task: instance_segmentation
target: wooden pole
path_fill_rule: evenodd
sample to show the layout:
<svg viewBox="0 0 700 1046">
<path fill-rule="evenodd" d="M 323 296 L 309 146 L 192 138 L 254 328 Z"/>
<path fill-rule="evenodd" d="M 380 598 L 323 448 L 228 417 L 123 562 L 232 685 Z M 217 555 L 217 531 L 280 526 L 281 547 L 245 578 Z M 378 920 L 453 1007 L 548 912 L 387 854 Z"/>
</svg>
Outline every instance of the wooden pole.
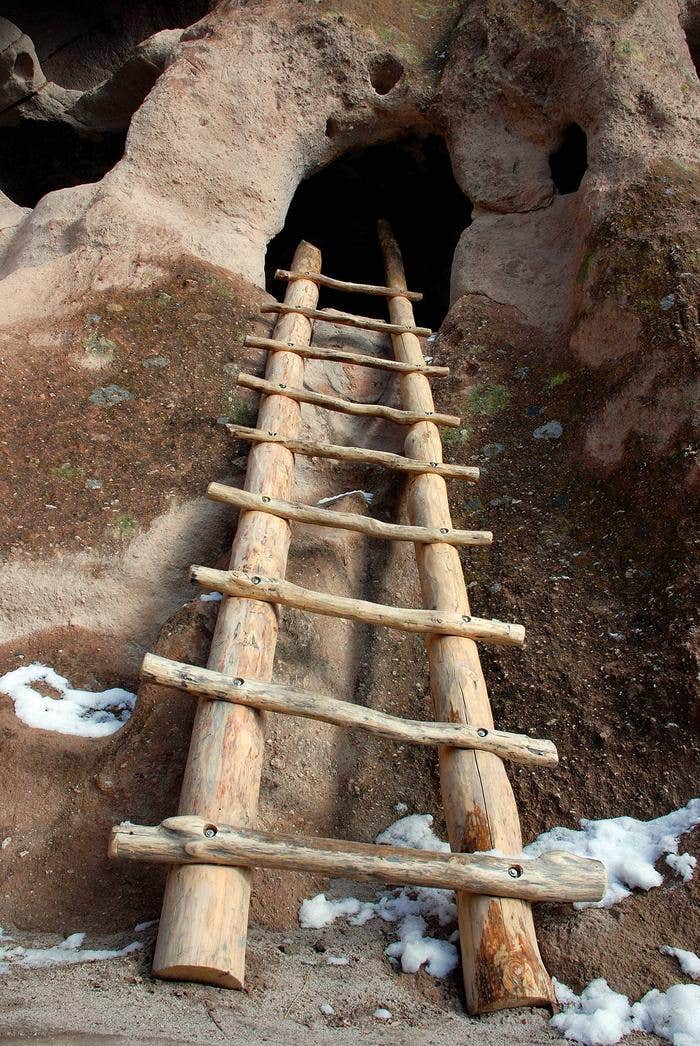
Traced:
<svg viewBox="0 0 700 1046">
<path fill-rule="evenodd" d="M 603 863 L 566 852 L 549 852 L 532 859 L 521 856 L 506 857 L 483 854 L 447 854 L 399 847 L 252 831 L 202 818 L 181 816 L 166 819 L 160 826 L 143 826 L 126 822 L 112 829 L 109 856 L 147 861 L 183 862 L 277 868 L 359 880 L 377 879 L 390 884 L 406 883 L 411 885 L 482 892 L 487 889 L 495 895 L 553 902 L 600 901 L 608 883 Z"/>
<path fill-rule="evenodd" d="M 458 893 L 458 911 L 463 973 L 468 1011 L 479 1013 L 520 1006 L 555 1005 L 553 988 L 539 953 L 530 906 L 525 902 Z M 522 840 L 516 803 L 501 759 L 492 754 L 444 748 L 440 750 L 441 787 L 452 851 L 521 851 Z M 476 644 L 469 639 L 434 635 L 428 642 L 432 700 L 436 719 L 494 725 Z M 415 545 L 424 605 L 467 616 L 471 614 L 459 553 L 448 545 Z M 445 482 L 439 476 L 424 474 L 408 480 L 408 505 L 411 522 L 416 525 L 452 527 Z M 411 427 L 404 442 L 407 456 L 441 462 L 442 448 L 438 429 L 428 421 Z M 402 406 L 417 412 L 435 409 L 429 382 L 424 375 L 414 373 L 400 377 Z M 406 287 L 402 256 L 388 224 L 379 222 L 379 234 L 388 285 Z M 395 358 L 405 362 L 418 362 L 422 357 L 421 345 L 413 333 L 392 337 Z M 406 327 L 414 326 L 413 309 L 407 298 L 393 297 L 388 301 L 391 322 Z"/>
<path fill-rule="evenodd" d="M 395 360 L 363 353 L 350 352 L 336 347 L 304 346 L 290 345 L 271 339 L 249 335 L 244 338 L 244 345 L 270 351 L 279 351 L 291 348 L 299 355 L 305 358 L 325 360 L 378 369 L 395 373 L 408 373 L 417 370 L 435 377 L 449 376 L 449 368 L 441 366 L 404 364 Z"/>
<path fill-rule="evenodd" d="M 430 473 L 474 483 L 478 481 L 480 473 L 478 467 L 423 461 L 388 452 L 356 447 L 328 444 L 319 442 L 290 439 L 276 433 L 228 423 L 227 431 L 236 438 L 252 442 L 271 442 L 278 443 L 295 453 L 311 457 L 322 457 L 360 464 L 376 465 L 392 470 L 414 474 Z"/>
<path fill-rule="evenodd" d="M 245 869 L 207 866 L 184 866 L 172 868 L 166 886 L 153 967 L 156 977 L 196 981 L 236 988 L 243 987 L 251 874 Z M 205 699 L 198 705 L 180 799 L 180 813 L 211 819 L 221 819 L 245 828 L 254 824 L 257 810 L 264 743 L 260 714 L 248 707 Z M 208 664 L 212 670 L 264 680 L 271 678 L 277 635 L 277 616 L 273 606 L 260 601 L 223 599 L 219 612 Z M 252 511 L 240 515 L 230 561 L 233 568 L 281 577 L 285 574 L 290 535 L 289 523 L 276 516 Z M 245 489 L 285 499 L 291 494 L 294 464 L 293 454 L 280 444 L 262 443 L 250 449 Z M 300 425 L 299 403 L 281 394 L 270 395 L 260 404 L 259 427 L 294 437 Z M 304 361 L 290 350 L 268 355 L 266 377 L 275 384 L 302 385 Z M 280 317 L 273 332 L 280 341 L 309 343 L 312 323 L 299 312 Z M 287 287 L 285 302 L 293 307 L 314 308 L 318 299 L 318 285 L 312 281 L 296 280 Z M 320 251 L 303 241 L 294 253 L 293 270 L 320 271 Z"/>
<path fill-rule="evenodd" d="M 279 578 L 270 578 L 233 570 L 226 571 L 195 565 L 190 570 L 191 579 L 206 589 L 253 600 L 259 600 L 334 617 L 346 618 L 397 630 L 425 634 L 435 633 L 476 639 L 500 645 L 521 647 L 524 643 L 525 631 L 522 625 L 475 617 L 448 611 L 396 607 L 308 589 Z"/>
<path fill-rule="evenodd" d="M 237 375 L 237 385 L 270 395 L 281 394 L 298 402 L 305 402 L 327 409 L 357 416 L 367 416 L 380 418 L 404 425 L 412 425 L 427 417 L 425 410 L 420 412 L 393 408 L 382 404 L 370 403 L 361 403 L 311 391 L 300 387 L 295 387 L 285 383 L 278 383 L 242 372 Z M 432 422 L 436 425 L 459 427 L 462 420 L 457 416 L 430 412 Z"/>
<path fill-rule="evenodd" d="M 320 310 L 291 306 L 287 302 L 262 305 L 260 311 L 264 313 L 285 313 L 296 312 L 312 320 L 317 320 L 332 324 L 346 325 L 358 329 L 368 330 L 388 334 L 399 334 L 409 330 L 415 335 L 422 337 L 429 337 L 432 332 L 430 328 L 416 327 L 414 323 L 410 328 L 401 324 L 392 324 L 369 317 L 361 316 L 330 309 Z"/>
<path fill-rule="evenodd" d="M 281 684 L 233 677 L 148 653 L 142 663 L 141 678 L 168 687 L 174 687 L 196 696 L 206 696 L 277 713 L 309 718 L 345 727 L 356 728 L 396 741 L 422 745 L 447 745 L 494 752 L 502 758 L 529 765 L 554 766 L 558 761 L 557 749 L 551 741 L 503 731 L 490 730 L 466 724 L 442 723 L 407 720 L 363 706 Z"/>
<path fill-rule="evenodd" d="M 294 280 L 302 278 L 307 278 L 322 286 L 346 292 L 353 292 L 365 295 L 390 297 L 399 293 L 416 303 L 423 299 L 423 293 L 369 284 L 356 283 L 337 279 L 320 274 L 305 272 L 296 272 L 278 269 L 275 273 L 275 278 L 279 280 Z"/>
<path fill-rule="evenodd" d="M 270 512 L 290 521 L 354 531 L 373 539 L 421 542 L 444 542 L 458 546 L 471 547 L 483 547 L 492 545 L 493 536 L 491 531 L 446 530 L 448 528 L 423 528 L 385 522 L 369 516 L 321 508 L 297 502 L 282 501 L 265 495 L 258 495 L 214 481 L 207 487 L 207 496 L 211 499 L 230 504 L 240 509 Z"/>
</svg>

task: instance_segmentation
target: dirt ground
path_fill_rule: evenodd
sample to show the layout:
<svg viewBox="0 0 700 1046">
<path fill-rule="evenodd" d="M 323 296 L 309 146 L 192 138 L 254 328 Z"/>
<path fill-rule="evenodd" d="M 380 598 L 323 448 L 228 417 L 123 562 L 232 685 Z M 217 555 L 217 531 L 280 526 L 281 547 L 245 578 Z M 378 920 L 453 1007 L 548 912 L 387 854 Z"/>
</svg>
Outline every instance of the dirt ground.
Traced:
<svg viewBox="0 0 700 1046">
<path fill-rule="evenodd" d="M 455 524 L 494 529 L 493 549 L 463 553 L 473 604 L 479 614 L 526 623 L 528 638 L 523 652 L 481 650 L 498 725 L 554 739 L 563 758 L 555 770 L 510 769 L 527 841 L 555 824 L 575 827 L 579 817 L 656 816 L 687 803 L 696 786 L 697 736 L 687 624 L 691 610 L 683 503 L 668 505 L 673 518 L 644 508 L 633 467 L 608 484 L 587 476 L 575 459 L 575 432 L 593 406 L 576 377 L 515 325 L 484 304 L 444 327 L 435 360 L 450 363 L 454 375 L 435 391 L 439 407 L 462 414 L 466 427 L 446 444 L 446 457 L 483 468 L 479 486 L 449 484 Z M 138 936 L 125 928 L 159 915 L 162 869 L 109 863 L 101 857 L 109 825 L 125 816 L 152 822 L 173 811 L 193 712 L 188 698 L 171 693 L 166 704 L 142 686 L 135 719 L 114 744 L 33 734 L 31 746 L 8 706 L 2 713 L 10 747 L 21 740 L 21 777 L 39 808 L 49 750 L 56 797 L 12 843 L 33 851 L 4 878 L 6 911 L 16 911 L 17 941 L 36 944 L 38 930 L 89 931 L 88 946 L 121 946 L 141 936 L 145 948 L 135 957 L 47 972 L 12 969 L 0 1013 L 2 1040 L 156 1042 L 330 1041 L 437 1042 L 447 1031 L 456 1042 L 537 1043 L 556 1039 L 544 1012 L 512 1013 L 471 1020 L 464 1014 L 460 971 L 444 981 L 395 973 L 381 953 L 393 936 L 392 925 L 375 921 L 360 929 L 337 923 L 323 932 L 297 929 L 298 901 L 324 888 L 333 896 L 358 895 L 357 885 L 261 872 L 254 886 L 246 993 L 153 981 L 149 975 L 154 929 Z M 444 834 L 434 754 L 355 734 L 309 736 L 307 724 L 296 730 L 271 719 L 261 818 L 264 827 L 286 826 L 367 840 L 395 819 L 395 803 L 435 815 L 437 832 Z M 694 949 L 700 932 L 697 881 L 688 887 L 669 874 L 663 887 L 631 897 L 610 911 L 536 907 L 539 945 L 551 974 L 578 989 L 599 975 L 636 1000 L 650 987 L 665 988 L 681 979 L 674 961 L 658 953 L 661 943 Z M 350 570 L 364 598 L 415 606 L 419 598 L 411 547 L 343 546 L 335 559 L 312 528 L 298 528 L 288 576 L 297 582 L 346 590 Z M 353 649 L 354 700 L 409 716 L 425 716 L 428 686 L 419 638 L 357 627 L 344 638 Z M 3 668 L 40 657 L 66 673 L 76 685 L 137 684 L 115 642 L 73 629 L 38 635 L 7 647 Z M 204 663 L 217 607 L 193 599 L 168 620 L 155 647 L 191 663 Z M 286 611 L 277 660 L 279 675 L 299 683 L 324 639 L 324 622 Z M 387 520 L 402 515 L 401 484 L 381 473 L 333 470 L 334 491 L 361 485 L 377 494 L 371 513 Z M 337 366 L 310 373 L 311 386 L 342 393 L 355 375 Z M 564 429 L 559 440 L 534 441 L 532 430 L 555 417 Z M 309 771 L 326 747 L 334 769 L 321 788 Z M 301 465 L 300 486 L 306 493 L 330 477 Z M 348 967 L 326 966 L 325 953 L 350 956 Z M 394 1014 L 386 1025 L 371 1016 L 380 1005 Z M 681 847 L 699 853 L 700 832 Z M 334 1006 L 332 1018 L 319 1013 L 322 1001 Z M 28 796 L 17 796 L 18 819 Z M 380 761 L 393 772 L 378 777 Z"/>
</svg>

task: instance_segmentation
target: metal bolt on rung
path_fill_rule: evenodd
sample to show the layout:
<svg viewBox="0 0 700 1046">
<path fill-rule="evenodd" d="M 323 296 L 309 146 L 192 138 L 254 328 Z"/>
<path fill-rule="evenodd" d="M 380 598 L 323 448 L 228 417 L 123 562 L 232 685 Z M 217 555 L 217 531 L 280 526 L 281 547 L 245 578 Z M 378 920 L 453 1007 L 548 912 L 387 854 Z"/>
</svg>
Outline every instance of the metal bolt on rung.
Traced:
<svg viewBox="0 0 700 1046">
<path fill-rule="evenodd" d="M 258 576 L 254 576 L 250 579 L 254 585 L 256 585 L 260 584 L 261 580 L 262 579 Z"/>
<path fill-rule="evenodd" d="M 235 687 L 239 687 L 243 686 L 244 682 L 243 678 L 237 677 L 232 680 L 232 685 Z"/>
<path fill-rule="evenodd" d="M 281 383 L 279 385 L 279 388 L 284 389 L 286 389 L 288 385 Z"/>
<path fill-rule="evenodd" d="M 270 497 L 268 496 L 263 495 L 261 499 L 263 503 L 269 503 L 270 501 Z"/>
<path fill-rule="evenodd" d="M 468 623 L 471 621 L 471 616 L 467 615 L 462 615 L 462 618 L 463 622 Z"/>
<path fill-rule="evenodd" d="M 478 736 L 482 737 L 486 737 L 488 734 L 488 730 L 484 728 L 479 728 L 477 731 Z"/>
<path fill-rule="evenodd" d="M 508 875 L 513 878 L 519 878 L 522 874 L 522 867 L 515 865 L 508 868 Z"/>
<path fill-rule="evenodd" d="M 277 432 L 269 431 L 267 432 L 268 436 L 273 437 L 277 435 Z"/>
<path fill-rule="evenodd" d="M 438 466 L 438 462 L 432 461 L 428 463 L 431 467 L 435 468 Z"/>
<path fill-rule="evenodd" d="M 447 534 L 449 531 L 449 529 L 447 528 L 440 528 L 440 533 L 443 534 Z"/>
<path fill-rule="evenodd" d="M 425 412 L 426 416 L 433 416 L 434 412 L 431 411 L 427 411 Z"/>
<path fill-rule="evenodd" d="M 207 826 L 204 830 L 205 837 L 211 838 L 216 836 L 217 832 L 216 828 L 212 826 Z"/>
</svg>

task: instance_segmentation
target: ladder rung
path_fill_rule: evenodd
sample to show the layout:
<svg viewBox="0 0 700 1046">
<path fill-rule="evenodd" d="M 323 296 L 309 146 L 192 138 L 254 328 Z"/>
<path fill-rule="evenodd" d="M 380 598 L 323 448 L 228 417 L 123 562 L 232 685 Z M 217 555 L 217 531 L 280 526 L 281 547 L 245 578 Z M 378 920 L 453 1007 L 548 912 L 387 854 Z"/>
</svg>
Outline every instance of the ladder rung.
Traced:
<svg viewBox="0 0 700 1046">
<path fill-rule="evenodd" d="M 448 427 L 459 427 L 461 420 L 458 416 L 402 410 L 383 405 L 359 403 L 303 389 L 291 388 L 284 384 L 273 383 L 246 373 L 239 373 L 237 383 L 244 387 L 256 390 L 267 395 L 282 395 L 298 401 L 353 415 L 369 416 L 381 418 L 405 425 L 410 425 L 425 421 Z"/>
<path fill-rule="evenodd" d="M 269 867 L 358 880 L 377 880 L 388 883 L 452 889 L 494 897 L 514 897 L 532 901 L 599 901 L 607 888 L 606 869 L 601 862 L 566 852 L 546 852 L 535 858 L 496 856 L 484 853 L 444 853 L 332 839 L 285 835 L 246 830 L 215 821 L 185 815 L 166 819 L 158 826 L 145 826 L 125 822 L 112 828 L 109 846 L 109 857 L 183 864 L 211 864 L 253 867 Z"/>
<path fill-rule="evenodd" d="M 351 327 L 395 335 L 409 333 L 419 337 L 429 337 L 433 332 L 428 328 L 389 323 L 369 317 L 365 317 L 330 309 L 320 310 L 291 305 L 283 303 L 275 303 L 261 306 L 261 313 L 300 314 L 311 320 L 321 321 L 332 324 L 346 325 Z"/>
<path fill-rule="evenodd" d="M 275 279 L 290 281 L 301 279 L 306 279 L 319 285 L 342 291 L 359 293 L 372 296 L 394 297 L 399 296 L 404 297 L 413 302 L 423 301 L 423 293 L 410 291 L 396 287 L 390 287 L 344 281 L 321 274 L 307 271 L 291 271 L 278 269 L 275 274 Z"/>
<path fill-rule="evenodd" d="M 194 695 L 209 697 L 272 712 L 313 719 L 344 727 L 357 728 L 396 741 L 424 745 L 444 745 L 456 748 L 485 751 L 511 761 L 528 765 L 555 766 L 559 760 L 556 747 L 551 741 L 514 733 L 460 723 L 428 722 L 404 719 L 363 706 L 279 684 L 239 678 L 147 653 L 142 663 L 141 679 L 165 686 L 174 687 Z"/>
<path fill-rule="evenodd" d="M 262 430 L 228 423 L 226 427 L 232 436 L 242 440 L 264 443 L 274 443 L 284 447 L 292 452 L 311 457 L 321 457 L 351 462 L 382 466 L 396 471 L 414 474 L 431 474 L 449 478 L 463 479 L 469 482 L 477 482 L 479 478 L 479 467 L 465 466 L 441 462 L 422 461 L 383 451 L 298 440 Z"/>
<path fill-rule="evenodd" d="M 403 631 L 432 634 L 454 635 L 509 646 L 523 646 L 525 633 L 524 626 L 470 616 L 448 611 L 401 608 L 306 589 L 281 579 L 265 578 L 234 570 L 224 571 L 194 565 L 191 569 L 191 579 L 206 589 L 244 598 L 249 598 L 289 606 L 314 613 L 351 619 Z"/>
<path fill-rule="evenodd" d="M 245 511 L 259 511 L 269 513 L 291 521 L 359 532 L 371 538 L 424 543 L 443 543 L 455 546 L 489 546 L 494 538 L 490 531 L 475 531 L 432 528 L 389 523 L 360 514 L 325 509 L 313 506 L 276 499 L 215 482 L 208 485 L 207 494 L 211 499 L 233 505 Z"/>
<path fill-rule="evenodd" d="M 354 353 L 334 348 L 327 348 L 310 345 L 297 345 L 275 340 L 253 336 L 245 336 L 244 345 L 271 351 L 290 351 L 304 358 L 327 360 L 365 366 L 372 368 L 400 373 L 413 373 L 418 372 L 432 376 L 447 376 L 450 372 L 448 367 L 405 363 L 363 353 Z"/>
</svg>

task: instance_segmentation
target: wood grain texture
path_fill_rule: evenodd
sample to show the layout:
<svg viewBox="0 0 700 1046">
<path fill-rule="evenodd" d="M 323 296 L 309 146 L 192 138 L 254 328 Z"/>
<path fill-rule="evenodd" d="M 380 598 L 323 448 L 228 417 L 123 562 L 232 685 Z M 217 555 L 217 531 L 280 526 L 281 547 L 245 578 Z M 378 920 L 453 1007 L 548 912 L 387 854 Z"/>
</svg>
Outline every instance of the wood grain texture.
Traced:
<svg viewBox="0 0 700 1046">
<path fill-rule="evenodd" d="M 398 630 L 423 634 L 435 633 L 491 642 L 497 645 L 521 647 L 524 643 L 525 633 L 524 626 L 447 611 L 436 611 L 395 607 L 303 588 L 280 578 L 271 578 L 235 570 L 223 571 L 196 565 L 191 568 L 191 579 L 209 591 L 216 591 L 234 596 L 284 605 L 315 613 L 354 620 Z"/>
<path fill-rule="evenodd" d="M 356 463 L 381 466 L 391 470 L 412 474 L 430 473 L 447 478 L 461 479 L 468 482 L 478 482 L 480 473 L 478 467 L 457 465 L 449 463 L 423 461 L 388 452 L 370 449 L 329 444 L 288 438 L 273 432 L 266 432 L 260 429 L 228 424 L 227 431 L 236 438 L 252 442 L 264 442 L 277 443 L 296 453 L 311 457 L 321 457 Z"/>
<path fill-rule="evenodd" d="M 449 376 L 449 368 L 441 366 L 409 364 L 364 353 L 351 352 L 334 347 L 290 345 L 276 340 L 249 335 L 244 338 L 244 345 L 269 351 L 286 351 L 291 349 L 304 358 L 317 359 L 352 364 L 397 373 L 408 373 L 418 370 L 431 376 Z"/>
<path fill-rule="evenodd" d="M 518 1006 L 555 1005 L 554 992 L 538 949 L 530 907 L 523 901 L 459 893 L 457 899 L 463 974 L 468 1012 L 478 1013 Z M 516 803 L 502 761 L 492 753 L 440 749 L 441 788 L 452 851 L 499 850 L 506 852 L 520 852 L 522 839 Z M 432 699 L 436 719 L 494 726 L 490 704 L 476 645 L 470 639 L 433 635 L 428 642 Z M 416 545 L 416 553 L 424 605 L 441 607 L 456 614 L 471 614 L 460 558 L 455 548 L 441 545 Z M 442 477 L 426 474 L 409 479 L 406 494 L 410 520 L 416 525 L 451 527 L 451 518 L 446 487 Z M 413 426 L 406 435 L 405 454 L 422 460 L 441 461 L 442 447 L 438 429 L 428 421 Z M 423 375 L 415 373 L 400 377 L 402 406 L 412 410 L 427 411 L 435 408 L 429 383 Z M 380 222 L 379 232 L 388 285 L 406 286 L 401 254 L 388 225 Z M 398 360 L 417 362 L 423 354 L 417 337 L 405 334 L 391 339 Z M 397 297 L 388 300 L 391 321 L 410 328 L 414 310 L 407 298 Z"/>
<path fill-rule="evenodd" d="M 199 981 L 229 987 L 243 987 L 251 873 L 244 869 L 207 866 L 183 866 L 172 869 L 167 882 L 152 971 L 158 977 Z M 264 740 L 260 714 L 248 707 L 203 699 L 197 709 L 180 799 L 180 813 L 225 820 L 246 828 L 256 821 Z M 215 671 L 265 680 L 271 678 L 278 626 L 274 607 L 261 601 L 222 600 L 207 666 Z M 288 522 L 269 513 L 245 512 L 239 519 L 230 561 L 234 569 L 284 576 L 290 536 Z M 253 447 L 248 457 L 245 489 L 285 499 L 292 493 L 294 455 L 280 444 L 262 443 Z M 295 437 L 301 420 L 298 403 L 284 395 L 268 395 L 260 407 L 259 427 Z M 268 358 L 266 376 L 274 384 L 302 385 L 304 361 L 291 351 L 274 353 Z M 277 322 L 273 335 L 281 341 L 297 343 L 310 341 L 311 325 L 306 317 L 295 311 Z M 285 301 L 294 306 L 314 308 L 318 299 L 318 287 L 314 282 L 299 280 L 289 284 Z M 320 251 L 303 241 L 294 254 L 293 269 L 320 270 Z"/>
<path fill-rule="evenodd" d="M 368 330 L 388 334 L 400 334 L 410 330 L 415 336 L 422 337 L 430 336 L 432 331 L 428 328 L 389 323 L 369 317 L 360 316 L 332 309 L 321 310 L 292 306 L 286 303 L 275 303 L 261 306 L 261 313 L 273 313 L 288 314 L 292 312 L 302 315 L 311 320 L 324 322 L 337 325 L 346 325 L 354 328 Z"/>
<path fill-rule="evenodd" d="M 407 525 L 389 523 L 364 515 L 321 508 L 300 503 L 271 498 L 266 495 L 259 495 L 215 482 L 208 485 L 207 494 L 211 499 L 230 504 L 240 509 L 270 512 L 290 521 L 354 531 L 373 539 L 420 542 L 444 542 L 455 546 L 476 547 L 490 546 L 494 536 L 488 531 L 449 530 L 445 528 L 424 528 Z"/>
<path fill-rule="evenodd" d="M 507 857 L 480 853 L 466 854 L 438 853 L 416 849 L 247 830 L 212 820 L 189 816 L 167 818 L 158 826 L 144 826 L 126 822 L 111 829 L 109 856 L 153 862 L 180 862 L 276 868 L 358 880 L 377 880 L 387 883 L 460 890 L 479 893 L 488 890 L 491 895 L 550 902 L 599 901 L 608 885 L 605 866 L 600 862 L 566 852 L 549 852 L 532 859 L 522 856 Z"/>
<path fill-rule="evenodd" d="M 148 653 L 142 663 L 141 676 L 143 680 L 182 690 L 193 695 L 228 701 L 272 712 L 314 719 L 340 726 L 360 729 L 392 740 L 422 745 L 442 745 L 493 752 L 502 758 L 528 765 L 552 766 L 558 763 L 557 749 L 551 741 L 503 731 L 490 730 L 465 724 L 426 722 L 402 719 L 367 707 L 298 689 L 287 685 L 233 677 Z"/>
<path fill-rule="evenodd" d="M 297 402 L 305 402 L 327 409 L 346 413 L 351 415 L 376 417 L 404 425 L 412 425 L 427 418 L 436 425 L 458 427 L 462 420 L 456 416 L 422 411 L 402 410 L 379 404 L 358 403 L 341 398 L 313 392 L 302 388 L 300 382 L 298 388 L 289 383 L 280 383 L 261 378 L 242 372 L 237 375 L 237 384 L 268 395 L 283 395 Z"/>
<path fill-rule="evenodd" d="M 296 272 L 279 269 L 275 273 L 275 279 L 288 281 L 305 278 L 309 279 L 321 286 L 342 291 L 366 295 L 390 297 L 399 293 L 413 302 L 420 302 L 423 298 L 423 293 L 369 284 L 351 282 L 337 279 L 321 274 L 306 272 Z"/>
</svg>

